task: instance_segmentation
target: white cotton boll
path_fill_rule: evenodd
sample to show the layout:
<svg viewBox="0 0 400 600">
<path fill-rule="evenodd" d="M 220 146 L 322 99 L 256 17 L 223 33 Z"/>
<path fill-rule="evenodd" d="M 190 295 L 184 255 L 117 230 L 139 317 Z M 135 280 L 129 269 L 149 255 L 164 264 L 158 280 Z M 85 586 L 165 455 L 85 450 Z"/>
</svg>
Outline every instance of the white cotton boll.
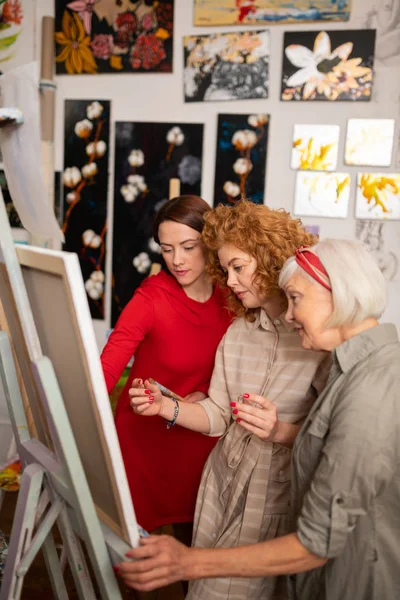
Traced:
<svg viewBox="0 0 400 600">
<path fill-rule="evenodd" d="M 103 105 L 102 105 L 97 101 L 93 101 L 87 108 L 87 113 L 88 119 L 95 119 L 100 117 L 104 109 Z"/>
<path fill-rule="evenodd" d="M 133 264 L 135 268 L 136 268 L 138 272 L 143 274 L 147 272 L 151 265 L 151 262 L 149 257 L 147 253 L 143 252 L 142 252 L 133 259 Z"/>
<path fill-rule="evenodd" d="M 138 189 L 134 186 L 129 184 L 130 185 L 125 185 L 120 188 L 120 192 L 124 199 L 126 203 L 131 203 L 135 201 L 139 193 Z"/>
<path fill-rule="evenodd" d="M 69 192 L 66 196 L 66 200 L 68 204 L 69 204 L 73 203 L 76 199 L 77 198 L 77 194 L 74 192 Z"/>
<path fill-rule="evenodd" d="M 95 270 L 97 271 L 93 271 L 91 275 L 91 278 L 93 281 L 102 283 L 105 281 L 105 277 L 103 272 L 100 270 Z"/>
<path fill-rule="evenodd" d="M 71 188 L 75 187 L 81 180 L 82 178 L 80 170 L 75 166 L 71 167 L 66 168 L 63 174 L 63 182 L 64 186 Z"/>
<path fill-rule="evenodd" d="M 161 254 L 161 248 L 159 244 L 155 241 L 153 237 L 149 239 L 148 246 L 149 248 L 152 252 Z"/>
<path fill-rule="evenodd" d="M 94 249 L 95 249 L 99 248 L 102 242 L 101 236 L 95 235 L 91 241 L 90 243 L 90 247 Z"/>
<path fill-rule="evenodd" d="M 140 175 L 135 174 L 133 175 L 129 175 L 127 179 L 128 183 L 136 188 L 141 192 L 146 190 L 147 188 L 144 177 Z"/>
<path fill-rule="evenodd" d="M 90 298 L 94 300 L 98 300 L 101 296 L 103 292 L 103 284 L 100 282 L 96 282 L 92 280 L 94 279 L 88 279 L 85 283 L 85 288 Z"/>
<path fill-rule="evenodd" d="M 105 155 L 107 148 L 107 144 L 103 141 L 101 140 L 96 143 L 94 142 L 89 143 L 86 147 L 86 152 L 89 157 L 94 155 L 99 158 L 103 157 Z"/>
<path fill-rule="evenodd" d="M 82 235 L 82 241 L 85 246 L 89 246 L 91 243 L 91 242 L 96 235 L 94 231 L 90 229 L 86 230 L 85 230 Z"/>
<path fill-rule="evenodd" d="M 250 130 L 239 130 L 233 135 L 232 140 L 232 144 L 236 147 L 243 149 L 251 148 L 256 145 L 257 141 L 257 136 L 255 132 Z"/>
<path fill-rule="evenodd" d="M 168 143 L 173 144 L 178 146 L 182 144 L 185 138 L 183 133 L 180 127 L 176 126 L 175 126 L 168 131 L 166 138 L 168 142 Z"/>
<path fill-rule="evenodd" d="M 95 176 L 98 172 L 97 164 L 94 162 L 86 164 L 82 168 L 82 174 L 85 179 L 89 179 Z"/>
<path fill-rule="evenodd" d="M 79 121 L 77 122 L 75 126 L 74 130 L 76 134 L 77 135 L 82 138 L 86 138 L 89 137 L 93 129 L 93 123 L 87 119 L 83 119 L 85 120 Z"/>
<path fill-rule="evenodd" d="M 241 158 L 236 160 L 233 166 L 233 171 L 239 175 L 242 175 L 247 173 L 251 171 L 252 167 L 252 163 L 247 159 L 246 159 Z"/>
<path fill-rule="evenodd" d="M 229 181 L 227 181 L 224 183 L 223 190 L 226 194 L 231 195 L 231 192 L 230 192 L 233 185 L 233 182 Z"/>
<path fill-rule="evenodd" d="M 144 163 L 144 154 L 142 150 L 138 149 L 135 149 L 130 152 L 128 159 L 128 163 L 133 167 L 139 167 L 143 165 Z"/>
<path fill-rule="evenodd" d="M 253 127 L 257 127 L 258 125 L 258 116 L 256 115 L 250 115 L 248 118 L 248 124 Z"/>
</svg>

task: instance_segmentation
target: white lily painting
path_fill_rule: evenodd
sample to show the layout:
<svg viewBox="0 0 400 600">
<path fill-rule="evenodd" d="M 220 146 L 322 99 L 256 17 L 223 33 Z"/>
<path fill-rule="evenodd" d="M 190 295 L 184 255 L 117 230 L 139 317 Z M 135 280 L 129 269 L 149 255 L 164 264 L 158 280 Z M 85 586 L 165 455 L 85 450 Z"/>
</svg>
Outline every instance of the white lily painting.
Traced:
<svg viewBox="0 0 400 600">
<path fill-rule="evenodd" d="M 328 173 L 306 172 L 298 171 L 296 178 L 296 184 L 294 208 L 294 214 L 300 216 L 312 216 L 336 218 L 346 218 L 348 214 L 349 199 L 350 193 L 350 175 L 347 173 Z"/>
<path fill-rule="evenodd" d="M 336 169 L 337 164 L 340 129 L 339 125 L 318 125 L 298 124 L 294 126 L 292 147 L 291 168 L 297 170 L 332 171 Z"/>
<path fill-rule="evenodd" d="M 354 101 L 370 101 L 373 78 L 373 63 L 375 39 L 375 30 L 361 30 L 323 31 L 318 33 L 310 31 L 304 32 L 285 32 L 281 100 L 286 101 L 310 101 L 314 100 L 333 101 L 341 100 Z"/>
<path fill-rule="evenodd" d="M 380 167 L 391 167 L 391 162 L 394 136 L 395 124 L 394 119 L 349 119 L 348 121 L 346 141 L 345 146 L 345 163 L 348 165 L 356 165 Z"/>
</svg>

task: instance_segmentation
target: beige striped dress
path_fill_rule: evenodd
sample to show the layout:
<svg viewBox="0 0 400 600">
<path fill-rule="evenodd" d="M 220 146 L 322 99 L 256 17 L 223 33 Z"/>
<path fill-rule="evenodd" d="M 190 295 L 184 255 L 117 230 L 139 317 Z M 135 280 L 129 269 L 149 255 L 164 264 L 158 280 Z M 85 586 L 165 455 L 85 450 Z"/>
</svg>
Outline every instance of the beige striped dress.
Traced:
<svg viewBox="0 0 400 600">
<path fill-rule="evenodd" d="M 232 547 L 256 542 L 284 535 L 288 532 L 288 512 L 290 485 L 290 450 L 278 444 L 262 441 L 232 420 L 230 403 L 241 393 L 254 393 L 267 397 L 276 404 L 280 420 L 296 423 L 304 419 L 328 375 L 330 355 L 302 350 L 298 335 L 282 316 L 272 322 L 262 308 L 255 322 L 251 324 L 243 318 L 237 319 L 229 328 L 218 348 L 208 398 L 201 403 L 209 416 L 212 436 L 223 435 L 209 457 L 204 469 L 197 499 L 194 527 L 193 545 L 197 547 Z M 219 578 L 195 581 L 190 586 L 187 600 L 206 600 L 283 599 L 287 598 L 285 578 Z"/>
</svg>

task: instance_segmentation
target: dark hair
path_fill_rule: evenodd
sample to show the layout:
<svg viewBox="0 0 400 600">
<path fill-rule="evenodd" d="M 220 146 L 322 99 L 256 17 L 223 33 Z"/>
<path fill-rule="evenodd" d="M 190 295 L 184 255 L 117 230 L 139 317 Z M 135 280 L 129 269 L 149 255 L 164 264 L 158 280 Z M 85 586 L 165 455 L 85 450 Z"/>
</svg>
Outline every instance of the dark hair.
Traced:
<svg viewBox="0 0 400 600">
<path fill-rule="evenodd" d="M 210 205 L 200 197 L 195 195 L 181 195 L 166 202 L 158 212 L 155 217 L 153 228 L 153 236 L 155 241 L 159 243 L 158 229 L 161 224 L 166 221 L 173 221 L 190 227 L 201 233 L 204 226 L 204 217 L 205 213 L 211 210 Z"/>
</svg>

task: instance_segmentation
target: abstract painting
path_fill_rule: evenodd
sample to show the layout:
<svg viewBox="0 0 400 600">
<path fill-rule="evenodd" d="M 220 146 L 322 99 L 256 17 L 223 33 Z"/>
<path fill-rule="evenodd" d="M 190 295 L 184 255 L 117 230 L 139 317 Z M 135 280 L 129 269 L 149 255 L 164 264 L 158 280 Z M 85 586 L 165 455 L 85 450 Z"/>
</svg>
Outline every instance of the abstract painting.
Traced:
<svg viewBox="0 0 400 600">
<path fill-rule="evenodd" d="M 345 21 L 349 19 L 351 0 L 341 0 L 337 2 L 333 0 L 291 0 L 287 2 L 280 2 L 276 0 L 194 0 L 194 26 L 232 25 L 264 25 L 282 23 L 290 23 L 324 21 Z"/>
<path fill-rule="evenodd" d="M 34 60 L 34 40 L 35 4 L 30 0 L 2 0 L 0 3 L 0 70 L 4 72 L 30 62 Z"/>
<path fill-rule="evenodd" d="M 79 259 L 92 317 L 96 319 L 105 319 L 105 304 L 104 300 L 107 218 L 107 201 L 110 121 L 110 101 L 98 100 L 65 100 L 65 111 L 64 168 L 62 176 L 63 190 L 63 231 L 65 235 L 64 250 L 76 252 Z"/>
<path fill-rule="evenodd" d="M 302 125 L 294 125 L 291 164 L 291 169 L 300 170 L 333 171 L 336 169 L 337 164 L 340 129 L 339 125 Z"/>
<path fill-rule="evenodd" d="M 394 119 L 349 119 L 348 121 L 346 141 L 345 146 L 345 163 L 348 165 L 373 166 L 390 167 L 391 163 L 394 135 L 395 123 Z"/>
<path fill-rule="evenodd" d="M 294 208 L 294 214 L 300 216 L 312 216 L 336 218 L 347 218 L 350 192 L 350 175 L 346 173 L 333 173 L 297 172 Z"/>
<path fill-rule="evenodd" d="M 114 181 L 113 254 L 112 269 L 113 273 L 111 326 L 114 326 L 122 310 L 131 298 L 135 290 L 149 274 L 152 263 L 162 263 L 160 248 L 153 238 L 152 227 L 155 214 L 169 198 L 169 182 L 171 178 L 179 178 L 181 185 L 180 194 L 201 194 L 202 153 L 203 141 L 203 124 L 191 123 L 117 122 L 115 133 L 115 177 Z"/>
<path fill-rule="evenodd" d="M 365 245 L 375 258 L 387 282 L 399 280 L 400 276 L 400 229 L 397 223 L 381 221 L 360 220 L 356 222 L 356 237 Z"/>
<path fill-rule="evenodd" d="M 214 206 L 220 203 L 230 205 L 238 201 L 243 196 L 258 204 L 262 204 L 264 200 L 264 194 L 269 120 L 269 116 L 265 114 L 219 114 L 218 123 L 214 196 Z"/>
<path fill-rule="evenodd" d="M 55 40 L 56 44 L 56 74 L 90 74 L 128 72 L 158 72 L 163 73 L 172 72 L 173 22 L 173 0 L 139 0 L 135 1 L 125 0 L 56 0 Z"/>
<path fill-rule="evenodd" d="M 396 220 L 400 219 L 400 173 L 396 174 L 386 173 L 359 173 L 357 180 L 356 209 L 356 219 L 379 219 Z"/>
<path fill-rule="evenodd" d="M 253 31 L 195 36 L 185 36 L 184 41 L 184 97 L 186 102 L 213 101 L 253 99 L 268 98 L 270 40 L 269 31 Z"/>
<path fill-rule="evenodd" d="M 375 38 L 375 30 L 347 30 L 333 31 L 329 30 L 317 32 L 312 31 L 294 32 L 286 32 L 284 38 L 283 66 L 281 96 L 282 101 L 366 101 L 370 100 L 373 80 L 373 65 Z"/>
</svg>

